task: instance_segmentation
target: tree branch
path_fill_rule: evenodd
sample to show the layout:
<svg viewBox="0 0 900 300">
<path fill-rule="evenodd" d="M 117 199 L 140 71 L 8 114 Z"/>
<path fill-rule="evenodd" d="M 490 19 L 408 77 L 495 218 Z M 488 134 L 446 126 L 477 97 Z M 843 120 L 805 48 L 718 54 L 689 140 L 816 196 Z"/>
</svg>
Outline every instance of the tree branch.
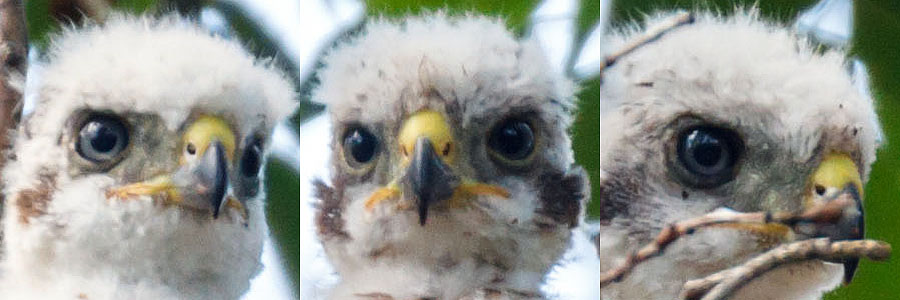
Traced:
<svg viewBox="0 0 900 300">
<path fill-rule="evenodd" d="M 654 241 L 646 245 L 626 259 L 625 263 L 616 268 L 607 271 L 600 276 L 600 288 L 607 284 L 620 281 L 638 265 L 651 258 L 659 255 L 672 243 L 683 236 L 691 234 L 697 229 L 726 224 L 781 224 L 793 228 L 799 224 L 833 224 L 840 220 L 845 208 L 856 204 L 849 194 L 844 194 L 839 197 L 822 205 L 817 206 L 798 214 L 787 212 L 773 214 L 761 212 L 751 213 L 729 213 L 715 212 L 699 217 L 675 223 L 664 228 L 657 236 Z"/>
<path fill-rule="evenodd" d="M 827 238 L 818 238 L 789 243 L 770 250 L 738 266 L 718 272 L 701 279 L 688 281 L 684 286 L 682 294 L 683 299 L 721 300 L 729 298 L 732 294 L 751 281 L 765 273 L 783 265 L 817 259 L 832 262 L 839 262 L 846 259 L 863 257 L 878 261 L 886 260 L 890 256 L 891 248 L 887 243 L 869 240 L 839 241 L 832 241 Z"/>
<path fill-rule="evenodd" d="M 605 69 L 615 64 L 618 60 L 620 58 L 632 52 L 640 47 L 656 40 L 669 31 L 683 25 L 693 23 L 695 19 L 693 14 L 688 12 L 681 12 L 670 18 L 661 24 L 653 28 L 651 28 L 627 44 L 617 51 L 608 55 L 604 60 L 604 65 L 600 68 L 601 73 Z"/>
<path fill-rule="evenodd" d="M 27 66 L 27 34 L 24 16 L 23 4 L 21 0 L 0 0 L 0 62 L 2 62 L 2 69 L 0 69 L 0 134 L 0 151 L 6 151 L 9 147 L 9 131 L 16 128 L 20 119 L 22 104 L 22 94 Z M 0 169 L 5 163 L 6 155 L 0 155 Z"/>
<path fill-rule="evenodd" d="M 0 62 L 2 66 L 0 70 L 0 170 L 5 164 L 10 143 L 11 131 L 17 127 L 21 114 L 23 100 L 22 93 L 24 87 L 27 64 L 27 34 L 24 16 L 24 9 L 22 0 L 0 0 Z M 0 216 L 3 212 L 4 200 L 0 194 Z M 3 239 L 3 233 L 0 229 L 0 243 Z"/>
</svg>

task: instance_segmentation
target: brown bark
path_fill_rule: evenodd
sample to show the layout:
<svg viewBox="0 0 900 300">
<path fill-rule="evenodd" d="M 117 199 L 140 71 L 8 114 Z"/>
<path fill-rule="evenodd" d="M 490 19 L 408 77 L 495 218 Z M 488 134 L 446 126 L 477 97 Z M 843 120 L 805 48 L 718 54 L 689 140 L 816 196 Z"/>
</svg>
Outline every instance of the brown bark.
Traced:
<svg viewBox="0 0 900 300">
<path fill-rule="evenodd" d="M 0 61 L 3 65 L 0 69 L 0 170 L 5 164 L 10 146 L 10 138 L 20 119 L 23 102 L 22 92 L 24 88 L 25 76 L 27 68 L 27 36 L 24 9 L 22 0 L 0 0 Z M 0 216 L 3 212 L 4 200 L 0 194 Z M 0 243 L 3 239 L 3 233 L 0 229 Z"/>
<path fill-rule="evenodd" d="M 9 147 L 11 131 L 17 127 L 20 118 L 23 100 L 22 94 L 27 66 L 27 35 L 23 3 L 21 0 L 0 0 L 0 61 L 3 65 L 0 71 L 0 130 L 0 148 L 4 152 L 8 151 Z M 0 169 L 5 163 L 6 154 L 0 157 Z"/>
</svg>

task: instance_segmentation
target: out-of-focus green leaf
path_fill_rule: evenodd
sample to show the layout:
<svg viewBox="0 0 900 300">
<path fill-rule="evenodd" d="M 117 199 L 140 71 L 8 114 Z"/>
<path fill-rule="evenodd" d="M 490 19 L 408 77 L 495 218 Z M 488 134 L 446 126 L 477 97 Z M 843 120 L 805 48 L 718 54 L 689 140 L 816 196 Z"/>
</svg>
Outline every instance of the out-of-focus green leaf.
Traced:
<svg viewBox="0 0 900 300">
<path fill-rule="evenodd" d="M 279 163 L 269 163 L 266 170 L 267 195 L 266 212 L 271 233 L 275 238 L 283 256 L 287 262 L 287 269 L 294 285 L 299 281 L 299 252 L 300 220 L 299 216 L 300 206 L 300 199 L 299 174 L 294 173 L 283 165 Z M 299 289 L 294 289 L 294 293 L 299 293 Z"/>
<path fill-rule="evenodd" d="M 50 14 L 49 0 L 30 0 L 25 2 L 26 23 L 28 34 L 29 43 L 35 45 L 40 49 L 44 49 L 48 46 L 49 42 L 50 33 L 58 31 L 59 25 L 56 21 Z"/>
<path fill-rule="evenodd" d="M 579 94 L 579 109 L 574 127 L 573 136 L 573 145 L 576 161 L 586 169 L 593 184 L 591 187 L 591 194 L 593 199 L 588 208 L 588 216 L 599 216 L 600 212 L 599 200 L 596 199 L 599 194 L 599 185 L 595 182 L 599 180 L 600 168 L 600 111 L 600 80 L 599 78 L 592 81 L 582 84 L 582 90 Z"/>
<path fill-rule="evenodd" d="M 121 11 L 138 14 L 138 13 L 151 12 L 155 11 L 158 1 L 154 0 L 118 0 L 114 2 L 113 6 L 116 10 Z"/>
<path fill-rule="evenodd" d="M 410 14 L 421 14 L 422 12 L 431 11 L 442 9 L 451 13 L 457 13 L 465 11 L 472 11 L 487 15 L 498 16 L 502 16 L 510 27 L 521 33 L 527 23 L 528 16 L 536 6 L 538 2 L 533 0 L 513 1 L 462 0 L 458 1 L 435 0 L 371 0 L 367 2 L 368 14 L 374 16 L 382 15 L 394 17 L 402 16 Z"/>
</svg>

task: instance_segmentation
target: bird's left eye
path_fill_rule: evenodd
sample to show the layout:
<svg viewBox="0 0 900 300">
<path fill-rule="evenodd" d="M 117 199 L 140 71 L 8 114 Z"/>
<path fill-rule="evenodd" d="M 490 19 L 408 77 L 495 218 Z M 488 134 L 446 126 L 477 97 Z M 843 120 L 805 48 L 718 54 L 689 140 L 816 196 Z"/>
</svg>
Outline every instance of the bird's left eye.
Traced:
<svg viewBox="0 0 900 300">
<path fill-rule="evenodd" d="M 743 149 L 743 144 L 737 133 L 729 129 L 711 126 L 696 126 L 688 129 L 681 133 L 677 142 L 677 157 L 682 166 L 689 174 L 688 183 L 699 188 L 708 188 L 718 186 L 727 182 L 734 178 L 738 159 Z"/>
<path fill-rule="evenodd" d="M 125 124 L 119 119 L 115 117 L 106 115 L 96 115 L 89 118 L 79 130 L 78 139 L 76 143 L 76 148 L 79 155 L 90 161 L 97 163 L 104 163 L 112 160 L 128 146 L 128 133 Z"/>
<path fill-rule="evenodd" d="M 240 162 L 240 170 L 243 176 L 248 177 L 253 177 L 257 176 L 261 167 L 262 159 L 262 141 L 258 138 L 252 138 L 251 141 L 246 148 Z"/>
<path fill-rule="evenodd" d="M 361 126 L 356 126 L 349 129 L 345 134 L 343 138 L 343 146 L 346 160 L 354 167 L 360 167 L 367 164 L 373 160 L 378 152 L 379 148 L 378 139 L 370 132 Z"/>
<path fill-rule="evenodd" d="M 492 151 L 506 159 L 513 161 L 517 161 L 526 159 L 533 152 L 535 144 L 534 133 L 531 126 L 527 121 L 517 118 L 513 118 L 500 123 L 492 130 L 488 139 L 488 145 Z"/>
</svg>

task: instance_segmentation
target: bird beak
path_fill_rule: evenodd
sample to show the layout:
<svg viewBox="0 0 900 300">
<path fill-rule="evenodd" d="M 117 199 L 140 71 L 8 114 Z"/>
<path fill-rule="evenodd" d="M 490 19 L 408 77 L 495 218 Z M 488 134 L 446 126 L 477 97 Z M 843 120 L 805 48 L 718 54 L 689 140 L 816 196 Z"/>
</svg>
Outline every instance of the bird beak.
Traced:
<svg viewBox="0 0 900 300">
<path fill-rule="evenodd" d="M 173 175 L 176 191 L 184 205 L 211 211 L 214 218 L 217 218 L 224 203 L 225 194 L 228 186 L 228 163 L 225 156 L 225 149 L 221 142 L 215 140 L 194 164 L 183 165 Z"/>
<path fill-rule="evenodd" d="M 454 191 L 459 184 L 459 177 L 452 172 L 447 164 L 442 161 L 435 151 L 432 142 L 426 137 L 419 137 L 416 141 L 413 153 L 413 157 L 401 181 L 405 191 L 414 196 L 416 200 L 416 204 L 420 225 L 424 225 L 427 219 L 428 207 L 434 203 L 448 199 L 453 195 Z"/>
<path fill-rule="evenodd" d="M 429 209 L 438 203 L 449 202 L 451 207 L 465 206 L 464 200 L 471 196 L 486 195 L 508 198 L 509 194 L 505 188 L 468 179 L 453 168 L 458 146 L 451 133 L 449 124 L 443 114 L 430 110 L 422 110 L 411 115 L 404 121 L 399 134 L 399 146 L 402 157 L 400 162 L 403 172 L 398 179 L 373 193 L 365 202 L 366 209 L 371 210 L 377 204 L 385 200 L 401 194 L 412 200 L 417 212 L 420 225 L 424 226 L 427 220 Z"/>
<path fill-rule="evenodd" d="M 419 219 L 420 225 L 424 225 L 427 220 L 429 207 L 436 203 L 446 200 L 452 196 L 460 181 L 459 177 L 454 174 L 449 165 L 455 160 L 455 143 L 447 121 L 441 113 L 429 110 L 424 110 L 413 114 L 405 121 L 399 135 L 400 148 L 403 155 L 403 163 L 407 165 L 400 182 L 404 194 L 413 196 Z"/>
<path fill-rule="evenodd" d="M 224 207 L 239 209 L 246 222 L 247 212 L 243 204 L 230 194 L 230 186 L 229 173 L 235 147 L 235 135 L 226 122 L 218 117 L 202 116 L 188 126 L 182 138 L 182 153 L 179 159 L 179 167 L 173 173 L 161 175 L 145 181 L 114 188 L 107 193 L 108 197 L 117 197 L 123 199 L 144 195 L 149 196 L 162 195 L 165 204 L 172 204 L 196 210 L 209 212 L 216 219 Z"/>
<path fill-rule="evenodd" d="M 837 199 L 848 198 L 853 200 L 854 204 L 845 209 L 841 217 L 836 223 L 822 226 L 816 230 L 815 237 L 827 237 L 833 240 L 858 240 L 864 238 L 864 220 L 862 184 L 858 167 L 848 155 L 843 153 L 833 153 L 827 155 L 817 168 L 811 178 L 811 188 L 803 204 L 805 210 Z M 859 259 L 848 259 L 842 262 L 844 266 L 844 283 L 847 284 L 851 282 L 859 263 Z"/>
</svg>

